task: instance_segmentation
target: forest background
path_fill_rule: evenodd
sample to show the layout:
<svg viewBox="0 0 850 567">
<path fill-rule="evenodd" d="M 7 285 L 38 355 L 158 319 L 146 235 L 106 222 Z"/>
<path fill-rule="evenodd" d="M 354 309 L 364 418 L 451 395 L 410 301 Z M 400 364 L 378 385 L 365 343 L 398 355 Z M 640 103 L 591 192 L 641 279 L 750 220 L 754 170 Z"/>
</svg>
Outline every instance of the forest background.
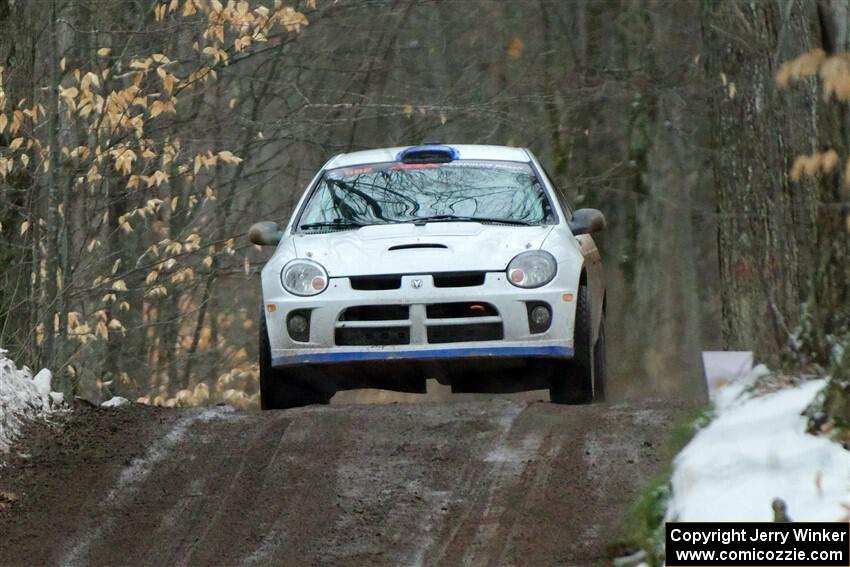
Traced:
<svg viewBox="0 0 850 567">
<path fill-rule="evenodd" d="M 0 15 L 0 343 L 20 363 L 53 369 L 65 392 L 96 399 L 119 395 L 160 403 L 203 403 L 227 398 L 248 404 L 256 397 L 258 270 L 269 253 L 249 244 L 244 234 L 255 220 L 285 221 L 310 178 L 329 156 L 357 149 L 438 141 L 526 146 L 539 155 L 572 204 L 603 209 L 610 227 L 600 238 L 609 286 L 610 371 L 636 395 L 701 396 L 703 387 L 700 352 L 715 349 L 753 350 L 775 368 L 834 375 L 832 417 L 850 419 L 845 353 L 848 340 L 848 108 L 850 93 L 850 2 L 843 0 L 724 1 L 670 0 L 316 0 L 248 2 L 229 0 L 2 0 Z"/>
</svg>

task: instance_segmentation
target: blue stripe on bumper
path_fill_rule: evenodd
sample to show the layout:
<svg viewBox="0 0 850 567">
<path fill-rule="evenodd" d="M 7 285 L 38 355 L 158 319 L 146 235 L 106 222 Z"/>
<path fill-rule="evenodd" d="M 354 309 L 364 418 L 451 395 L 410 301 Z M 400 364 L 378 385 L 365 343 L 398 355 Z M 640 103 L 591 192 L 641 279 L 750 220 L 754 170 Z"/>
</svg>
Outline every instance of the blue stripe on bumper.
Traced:
<svg viewBox="0 0 850 567">
<path fill-rule="evenodd" d="M 302 354 L 274 357 L 272 363 L 274 367 L 301 364 L 334 363 L 372 361 L 427 360 L 470 358 L 511 358 L 534 357 L 569 358 L 573 357 L 573 349 L 568 347 L 545 346 L 543 347 L 496 347 L 474 348 L 452 348 L 427 350 L 393 351 L 328 352 L 309 354 Z"/>
</svg>

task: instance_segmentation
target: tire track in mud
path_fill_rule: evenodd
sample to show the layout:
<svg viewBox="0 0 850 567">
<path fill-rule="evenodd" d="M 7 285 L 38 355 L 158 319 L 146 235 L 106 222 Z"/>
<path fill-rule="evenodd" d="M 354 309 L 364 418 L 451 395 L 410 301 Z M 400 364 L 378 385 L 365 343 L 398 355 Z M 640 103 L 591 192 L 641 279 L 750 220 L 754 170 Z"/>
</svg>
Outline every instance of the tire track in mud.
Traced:
<svg viewBox="0 0 850 567">
<path fill-rule="evenodd" d="M 276 412 L 242 412 L 224 408 L 169 410 L 135 407 L 74 412 L 53 425 L 33 424 L 0 470 L 0 488 L 21 495 L 12 507 L 0 510 L 0 565 L 470 565 L 592 565 L 608 563 L 623 516 L 643 481 L 664 466 L 664 447 L 672 423 L 689 410 L 691 403 L 642 401 L 628 404 L 567 407 L 546 403 L 497 399 L 485 401 L 316 407 Z"/>
</svg>

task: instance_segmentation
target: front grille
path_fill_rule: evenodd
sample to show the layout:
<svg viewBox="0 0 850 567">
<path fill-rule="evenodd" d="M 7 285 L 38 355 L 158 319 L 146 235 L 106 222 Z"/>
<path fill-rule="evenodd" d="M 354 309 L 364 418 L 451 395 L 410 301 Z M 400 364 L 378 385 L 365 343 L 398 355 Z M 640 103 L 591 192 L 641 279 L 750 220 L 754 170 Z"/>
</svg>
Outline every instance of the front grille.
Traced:
<svg viewBox="0 0 850 567">
<path fill-rule="evenodd" d="M 487 303 L 473 302 L 454 302 L 450 303 L 445 303 L 431 304 L 426 306 L 426 318 L 433 319 L 460 318 L 473 317 L 497 316 L 498 312 L 493 305 Z"/>
<path fill-rule="evenodd" d="M 434 288 L 442 288 L 474 287 L 485 285 L 486 271 L 473 271 L 471 272 L 448 272 L 432 274 Z M 353 290 L 369 291 L 392 290 L 401 289 L 402 275 L 373 275 L 368 276 L 349 276 L 350 285 Z M 415 277 L 426 276 L 429 274 L 411 274 Z"/>
<path fill-rule="evenodd" d="M 467 287 L 483 286 L 485 280 L 486 272 L 456 272 L 454 273 L 439 273 L 433 275 L 434 286 L 440 288 Z"/>
<path fill-rule="evenodd" d="M 335 344 L 343 346 L 364 346 L 403 345 L 410 344 L 410 305 L 364 305 L 346 308 L 339 315 L 335 331 Z"/>
<path fill-rule="evenodd" d="M 350 282 L 351 288 L 355 290 L 373 291 L 399 289 L 401 286 L 401 275 L 380 275 L 378 276 L 357 276 L 349 278 Z"/>
<path fill-rule="evenodd" d="M 369 306 L 358 306 L 345 309 L 339 317 L 339 321 L 361 321 L 406 320 L 409 316 L 409 306 L 405 305 L 373 305 Z"/>
<path fill-rule="evenodd" d="M 410 331 L 408 327 L 381 327 L 359 328 L 337 328 L 335 331 L 335 344 L 342 346 L 365 346 L 388 345 L 405 345 L 410 344 Z"/>
<path fill-rule="evenodd" d="M 488 324 L 475 324 L 453 325 L 429 326 L 427 332 L 428 343 L 435 344 L 475 341 L 491 341 L 503 339 L 503 328 L 501 323 L 490 323 Z"/>
<path fill-rule="evenodd" d="M 335 344 L 341 346 L 384 346 L 418 344 L 440 344 L 479 341 L 495 341 L 504 339 L 503 321 L 494 305 L 484 302 L 447 302 L 443 303 L 404 305 L 369 305 L 348 307 L 341 312 L 335 324 Z"/>
<path fill-rule="evenodd" d="M 430 304 L 425 307 L 427 331 L 427 341 L 431 344 L 438 344 L 473 341 L 487 341 L 500 340 L 504 338 L 502 322 L 497 310 L 492 304 L 481 302 L 453 302 L 447 303 Z"/>
</svg>

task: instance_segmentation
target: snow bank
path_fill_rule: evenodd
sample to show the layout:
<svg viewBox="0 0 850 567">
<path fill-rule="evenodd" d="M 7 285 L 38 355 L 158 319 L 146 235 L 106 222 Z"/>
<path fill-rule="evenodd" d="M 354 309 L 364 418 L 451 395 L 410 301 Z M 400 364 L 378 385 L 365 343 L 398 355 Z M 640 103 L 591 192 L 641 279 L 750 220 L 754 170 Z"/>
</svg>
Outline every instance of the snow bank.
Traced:
<svg viewBox="0 0 850 567">
<path fill-rule="evenodd" d="M 101 407 L 105 407 L 110 408 L 115 407 L 119 407 L 130 403 L 128 399 L 120 396 L 114 396 L 108 400 L 101 403 Z"/>
<path fill-rule="evenodd" d="M 835 521 L 846 517 L 850 484 L 850 452 L 830 440 L 805 433 L 806 419 L 801 414 L 824 386 L 825 380 L 813 380 L 791 388 L 764 395 L 753 395 L 750 389 L 758 378 L 769 372 L 761 364 L 744 377 L 721 389 L 716 399 L 717 418 L 697 435 L 675 459 L 672 480 L 672 497 L 668 504 L 667 520 L 690 521 L 773 521 L 772 501 L 777 497 L 785 501 L 789 517 L 795 521 Z"/>
<path fill-rule="evenodd" d="M 14 438 L 18 433 L 25 420 L 48 411 L 62 403 L 62 395 L 51 391 L 52 373 L 44 368 L 33 377 L 30 370 L 26 367 L 18 369 L 14 362 L 6 358 L 7 351 L 0 349 L 0 453 L 8 451 Z"/>
</svg>

